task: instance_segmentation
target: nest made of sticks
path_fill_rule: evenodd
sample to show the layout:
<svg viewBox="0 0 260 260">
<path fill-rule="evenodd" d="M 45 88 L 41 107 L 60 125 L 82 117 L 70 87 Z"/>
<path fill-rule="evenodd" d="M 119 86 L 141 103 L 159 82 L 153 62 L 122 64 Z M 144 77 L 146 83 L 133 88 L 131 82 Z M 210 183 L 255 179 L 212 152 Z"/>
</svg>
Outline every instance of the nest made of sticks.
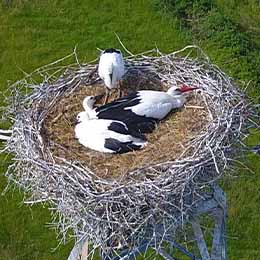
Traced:
<svg viewBox="0 0 260 260">
<path fill-rule="evenodd" d="M 74 138 L 74 130 L 71 123 L 78 112 L 83 110 L 81 103 L 85 95 L 96 94 L 103 90 L 102 83 L 98 76 L 96 63 L 63 65 L 68 57 L 40 68 L 22 80 L 13 84 L 10 102 L 5 114 L 7 119 L 11 118 L 13 123 L 13 133 L 4 150 L 13 154 L 14 160 L 8 169 L 7 176 L 31 195 L 29 202 L 34 203 L 48 201 L 55 210 L 54 217 L 56 225 L 64 238 L 71 228 L 78 239 L 84 237 L 90 240 L 93 245 L 113 248 L 118 245 L 134 247 L 146 237 L 154 239 L 158 224 L 165 234 L 173 234 L 180 221 L 189 218 L 192 208 L 201 197 L 206 186 L 221 177 L 233 159 L 233 152 L 239 150 L 239 143 L 250 127 L 254 126 L 255 111 L 253 106 L 230 78 L 217 67 L 211 64 L 207 58 L 197 47 L 188 46 L 182 50 L 165 55 L 156 50 L 137 55 L 132 55 L 126 59 L 127 72 L 124 79 L 125 92 L 131 89 L 165 89 L 173 85 L 183 84 L 199 87 L 200 91 L 190 97 L 186 108 L 176 111 L 160 124 L 155 132 L 147 137 L 150 143 L 141 151 L 120 155 L 106 155 L 91 151 L 77 144 Z M 35 75 L 39 83 L 35 85 Z"/>
</svg>

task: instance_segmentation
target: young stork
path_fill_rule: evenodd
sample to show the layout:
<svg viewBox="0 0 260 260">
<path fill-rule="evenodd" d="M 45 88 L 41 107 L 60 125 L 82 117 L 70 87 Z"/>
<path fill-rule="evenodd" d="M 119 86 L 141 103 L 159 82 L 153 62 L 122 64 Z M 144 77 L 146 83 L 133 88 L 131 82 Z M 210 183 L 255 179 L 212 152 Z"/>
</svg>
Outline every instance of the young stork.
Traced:
<svg viewBox="0 0 260 260">
<path fill-rule="evenodd" d="M 112 120 L 94 119 L 90 119 L 87 113 L 85 111 L 78 114 L 75 129 L 75 135 L 79 142 L 86 147 L 100 152 L 109 153 L 124 153 L 129 152 L 135 150 L 139 150 L 143 148 L 147 143 L 144 135 L 130 131 L 124 123 L 117 121 Z"/>
<path fill-rule="evenodd" d="M 118 94 L 120 98 L 121 96 L 121 80 L 123 76 L 125 73 L 125 69 L 123 57 L 121 51 L 117 49 L 111 48 L 110 48 L 103 51 L 100 57 L 98 69 L 98 73 L 100 77 L 104 82 L 106 87 L 106 93 L 105 104 L 107 103 L 109 95 L 109 93 L 112 88 L 116 88 L 118 83 Z"/>
<path fill-rule="evenodd" d="M 83 100 L 83 106 L 86 112 L 87 112 L 91 118 L 118 120 L 124 122 L 129 128 L 142 133 L 147 133 L 153 130 L 156 122 L 165 118 L 172 109 L 184 107 L 183 106 L 186 100 L 185 93 L 198 89 L 195 87 L 189 87 L 185 85 L 179 87 L 175 86 L 170 88 L 167 92 L 160 91 L 144 90 L 134 92 L 126 96 L 105 105 L 95 108 L 93 108 L 95 102 L 98 97 L 88 96 Z"/>
</svg>

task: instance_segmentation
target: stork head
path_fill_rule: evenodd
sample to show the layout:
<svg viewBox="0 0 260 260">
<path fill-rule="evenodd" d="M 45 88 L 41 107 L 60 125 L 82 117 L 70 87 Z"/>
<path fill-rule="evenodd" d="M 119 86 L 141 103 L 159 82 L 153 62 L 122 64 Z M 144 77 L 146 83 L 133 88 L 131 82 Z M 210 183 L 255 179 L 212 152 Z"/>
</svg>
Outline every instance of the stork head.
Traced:
<svg viewBox="0 0 260 260">
<path fill-rule="evenodd" d="M 94 106 L 95 103 L 103 98 L 104 95 L 98 95 L 94 96 L 86 96 L 83 101 L 83 107 L 87 112 L 92 110 Z"/>
<path fill-rule="evenodd" d="M 75 125 L 76 125 L 85 121 L 89 120 L 89 117 L 87 112 L 83 111 L 84 112 L 80 112 L 77 116 L 75 121 Z"/>
<path fill-rule="evenodd" d="M 191 87 L 184 85 L 183 85 L 180 87 L 174 86 L 169 89 L 168 89 L 167 93 L 173 97 L 172 100 L 173 109 L 174 108 L 179 108 L 183 106 L 186 101 L 185 93 L 188 92 L 192 91 L 199 88 L 195 87 Z"/>
<path fill-rule="evenodd" d="M 107 48 L 109 49 L 105 49 L 102 53 L 116 53 L 121 54 L 121 51 L 119 49 L 111 48 Z"/>
<path fill-rule="evenodd" d="M 190 87 L 186 85 L 182 85 L 181 87 L 177 86 L 174 86 L 168 89 L 167 93 L 172 96 L 182 96 L 184 93 L 192 91 L 198 89 L 197 87 Z"/>
</svg>

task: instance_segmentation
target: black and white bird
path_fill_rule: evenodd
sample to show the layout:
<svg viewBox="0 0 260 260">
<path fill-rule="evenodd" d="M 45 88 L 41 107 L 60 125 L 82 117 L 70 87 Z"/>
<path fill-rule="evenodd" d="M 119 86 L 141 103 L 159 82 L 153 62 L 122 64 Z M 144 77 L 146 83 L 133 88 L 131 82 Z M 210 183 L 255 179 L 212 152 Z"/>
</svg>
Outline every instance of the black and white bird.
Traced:
<svg viewBox="0 0 260 260">
<path fill-rule="evenodd" d="M 101 54 L 98 67 L 98 73 L 101 79 L 103 80 L 106 87 L 106 95 L 105 102 L 103 103 L 107 103 L 109 95 L 111 89 L 119 87 L 118 88 L 119 97 L 121 97 L 121 80 L 123 76 L 125 73 L 125 69 L 124 60 L 121 51 L 117 49 L 111 48 L 108 49 L 104 50 Z"/>
<path fill-rule="evenodd" d="M 166 117 L 171 110 L 183 107 L 186 100 L 185 93 L 198 89 L 195 87 L 189 87 L 185 85 L 179 87 L 176 86 L 169 88 L 168 92 L 147 90 L 143 90 L 135 92 L 102 106 L 94 108 L 96 98 L 93 96 L 87 96 L 83 101 L 83 106 L 85 110 L 89 115 L 90 118 L 107 119 L 122 121 L 134 130 L 143 133 L 150 133 L 154 128 L 156 122 Z"/>
<path fill-rule="evenodd" d="M 130 110 L 126 110 L 123 108 L 119 107 L 109 106 L 109 105 L 114 103 L 114 102 L 107 104 L 108 106 L 104 105 L 100 107 L 94 107 L 95 103 L 103 96 L 101 95 L 97 95 L 99 96 L 86 96 L 84 100 L 83 101 L 83 106 L 85 110 L 88 114 L 90 118 L 95 119 L 107 119 L 120 121 L 127 125 L 128 129 L 135 132 L 142 133 L 150 133 L 155 129 L 157 121 L 152 118 L 141 116 L 135 114 Z M 104 106 L 105 110 L 103 111 L 102 109 Z"/>
<path fill-rule="evenodd" d="M 97 151 L 107 153 L 124 153 L 129 152 L 135 150 L 139 150 L 143 148 L 147 143 L 145 136 L 141 134 L 130 131 L 124 123 L 117 121 L 111 120 L 93 119 L 89 119 L 88 115 L 85 111 L 79 113 L 76 120 L 75 135 L 79 142 L 84 146 Z"/>
</svg>

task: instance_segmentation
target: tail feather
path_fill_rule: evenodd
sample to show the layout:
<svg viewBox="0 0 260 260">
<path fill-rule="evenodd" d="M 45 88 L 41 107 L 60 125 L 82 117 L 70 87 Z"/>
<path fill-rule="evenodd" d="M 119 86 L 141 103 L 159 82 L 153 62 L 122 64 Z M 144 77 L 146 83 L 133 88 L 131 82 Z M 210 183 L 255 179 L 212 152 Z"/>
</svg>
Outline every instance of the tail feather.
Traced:
<svg viewBox="0 0 260 260">
<path fill-rule="evenodd" d="M 121 142 L 116 139 L 111 138 L 107 138 L 106 140 L 105 138 L 105 148 L 109 149 L 113 151 L 116 153 L 120 154 L 125 153 L 136 150 L 140 150 L 141 149 L 145 146 L 146 142 L 134 143 L 133 141 L 125 142 Z"/>
<path fill-rule="evenodd" d="M 129 129 L 135 132 L 140 133 L 151 133 L 155 130 L 156 126 L 156 123 L 154 122 L 140 122 L 133 126 L 129 127 Z"/>
</svg>

